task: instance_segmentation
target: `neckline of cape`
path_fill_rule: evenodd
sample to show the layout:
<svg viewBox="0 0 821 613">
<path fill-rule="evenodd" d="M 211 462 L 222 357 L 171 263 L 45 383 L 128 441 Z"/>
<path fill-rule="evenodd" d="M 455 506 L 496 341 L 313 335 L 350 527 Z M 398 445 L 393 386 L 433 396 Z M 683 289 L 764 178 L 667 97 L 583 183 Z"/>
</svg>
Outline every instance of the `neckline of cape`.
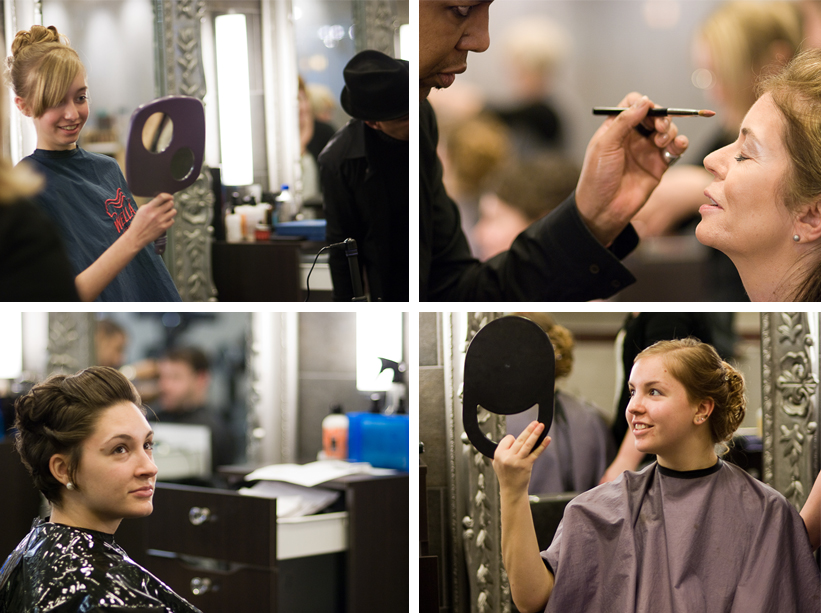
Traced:
<svg viewBox="0 0 821 613">
<path fill-rule="evenodd" d="M 70 526 L 48 520 L 44 520 L 40 525 L 49 525 L 64 529 L 84 532 L 110 543 L 114 543 L 114 534 L 104 532 L 96 530 L 74 526 Z"/>
<path fill-rule="evenodd" d="M 36 149 L 31 156 L 41 159 L 68 159 L 78 154 L 82 149 L 77 145 L 75 148 L 67 150 L 52 150 Z"/>
<path fill-rule="evenodd" d="M 721 467 L 723 463 L 719 457 L 716 464 L 708 468 L 689 471 L 679 471 L 664 467 L 657 463 L 657 469 L 662 475 L 674 478 L 685 479 L 694 479 L 710 475 L 716 473 Z"/>
</svg>

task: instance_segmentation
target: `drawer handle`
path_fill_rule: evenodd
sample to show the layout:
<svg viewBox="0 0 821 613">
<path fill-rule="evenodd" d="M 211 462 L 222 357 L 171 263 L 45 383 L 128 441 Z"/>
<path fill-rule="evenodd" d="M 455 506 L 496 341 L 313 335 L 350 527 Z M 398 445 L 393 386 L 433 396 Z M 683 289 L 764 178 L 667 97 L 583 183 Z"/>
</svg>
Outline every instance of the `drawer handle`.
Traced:
<svg viewBox="0 0 821 613">
<path fill-rule="evenodd" d="M 191 592 L 195 595 L 202 595 L 212 590 L 213 585 L 211 579 L 206 577 L 204 578 L 196 577 L 191 580 L 190 584 Z"/>
<path fill-rule="evenodd" d="M 212 514 L 209 508 L 205 507 L 192 507 L 188 513 L 189 520 L 192 525 L 199 526 L 212 519 Z"/>
</svg>

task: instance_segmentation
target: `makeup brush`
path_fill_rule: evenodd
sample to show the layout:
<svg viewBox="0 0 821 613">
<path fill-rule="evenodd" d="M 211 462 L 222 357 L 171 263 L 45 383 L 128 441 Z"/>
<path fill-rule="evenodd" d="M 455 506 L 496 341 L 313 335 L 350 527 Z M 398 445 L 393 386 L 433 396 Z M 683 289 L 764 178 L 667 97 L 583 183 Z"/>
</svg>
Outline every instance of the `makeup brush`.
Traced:
<svg viewBox="0 0 821 613">
<path fill-rule="evenodd" d="M 659 116 L 692 116 L 711 117 L 715 115 L 715 111 L 709 110 L 682 109 L 674 108 L 653 108 L 648 112 L 648 116 L 654 117 Z M 593 107 L 593 115 L 616 115 L 628 109 L 625 108 L 612 107 Z"/>
</svg>

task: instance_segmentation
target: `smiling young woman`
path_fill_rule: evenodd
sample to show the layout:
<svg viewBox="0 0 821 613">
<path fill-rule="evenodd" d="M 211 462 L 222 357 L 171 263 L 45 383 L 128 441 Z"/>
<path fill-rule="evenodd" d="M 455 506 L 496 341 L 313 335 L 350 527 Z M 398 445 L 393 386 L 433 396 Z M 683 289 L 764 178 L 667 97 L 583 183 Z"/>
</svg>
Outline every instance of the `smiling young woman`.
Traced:
<svg viewBox="0 0 821 613">
<path fill-rule="evenodd" d="M 153 510 L 153 495 L 157 469 L 152 458 L 152 433 L 136 389 L 119 371 L 108 367 L 91 367 L 72 376 L 56 375 L 36 386 L 16 402 L 16 447 L 35 484 L 51 505 L 51 517 L 46 521 L 38 521 L 0 569 L 0 611 L 106 611 L 125 607 L 169 613 L 199 613 L 197 609 L 132 560 L 114 541 L 114 533 L 123 518 L 148 516 Z"/>
<path fill-rule="evenodd" d="M 716 456 L 715 446 L 729 440 L 743 419 L 745 408 L 743 377 L 732 366 L 722 361 L 712 346 L 690 339 L 659 342 L 637 355 L 630 377 L 632 397 L 626 412 L 641 450 L 658 454 L 658 461 L 639 472 L 626 471 L 617 479 L 579 495 L 568 504 L 551 546 L 540 554 L 527 494 L 533 463 L 549 444 L 549 438 L 530 454 L 543 426 L 534 421 L 516 440 L 510 435 L 499 443 L 493 463 L 500 485 L 503 557 L 514 601 L 520 611 L 629 611 L 727 613 L 774 611 L 793 613 L 814 610 L 821 601 L 821 579 L 801 517 L 781 494 Z"/>
<path fill-rule="evenodd" d="M 41 210 L 53 221 L 61 235 L 74 273 L 77 292 L 82 300 L 127 301 L 181 301 L 165 264 L 152 248 L 153 241 L 172 226 L 175 214 L 173 196 L 162 194 L 138 208 L 117 162 L 107 156 L 87 152 L 77 145 L 89 115 L 89 95 L 85 68 L 76 52 L 54 26 L 46 27 L 37 25 L 17 33 L 12 44 L 12 55 L 6 59 L 7 81 L 13 92 L 16 106 L 23 115 L 32 119 L 37 135 L 37 149 L 23 161 L 46 179 L 44 189 L 32 198 Z"/>
</svg>

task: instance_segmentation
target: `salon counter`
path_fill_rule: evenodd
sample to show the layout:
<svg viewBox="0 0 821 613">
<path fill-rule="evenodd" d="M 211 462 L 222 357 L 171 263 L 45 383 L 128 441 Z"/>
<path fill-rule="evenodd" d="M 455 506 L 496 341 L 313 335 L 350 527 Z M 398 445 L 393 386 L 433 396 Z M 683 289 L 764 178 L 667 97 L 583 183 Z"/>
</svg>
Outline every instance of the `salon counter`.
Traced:
<svg viewBox="0 0 821 613">
<path fill-rule="evenodd" d="M 218 613 L 231 610 L 260 612 L 317 613 L 379 613 L 406 606 L 409 596 L 408 534 L 409 524 L 409 482 L 407 474 L 383 477 L 357 475 L 324 483 L 321 487 L 340 490 L 345 510 L 298 518 L 276 519 L 276 500 L 246 496 L 231 491 L 159 483 L 155 492 L 154 513 L 146 519 L 124 521 L 116 537 L 129 554 L 205 613 Z"/>
<path fill-rule="evenodd" d="M 275 302 L 304 301 L 306 294 L 306 282 L 309 270 L 318 252 L 326 243 L 286 238 L 274 238 L 270 241 L 251 243 L 228 243 L 224 241 L 214 241 L 212 248 L 212 265 L 214 282 L 218 292 L 217 297 L 220 302 Z M 310 276 L 310 302 L 330 301 L 332 297 L 332 287 L 327 257 L 323 252 Z"/>
</svg>

